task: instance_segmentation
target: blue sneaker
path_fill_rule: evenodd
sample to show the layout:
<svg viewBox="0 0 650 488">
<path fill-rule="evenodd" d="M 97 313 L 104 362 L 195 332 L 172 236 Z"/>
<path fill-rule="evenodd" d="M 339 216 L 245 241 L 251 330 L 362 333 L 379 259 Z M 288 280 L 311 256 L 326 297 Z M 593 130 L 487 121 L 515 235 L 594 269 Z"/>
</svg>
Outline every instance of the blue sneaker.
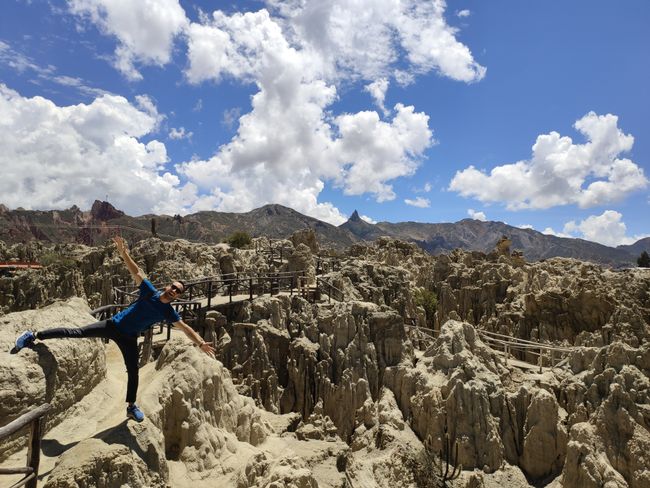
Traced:
<svg viewBox="0 0 650 488">
<path fill-rule="evenodd" d="M 16 339 L 14 351 L 17 352 L 26 347 L 30 347 L 33 345 L 36 338 L 34 333 L 31 331 L 25 331 Z"/>
<path fill-rule="evenodd" d="M 138 422 L 142 422 L 144 419 L 144 414 L 139 408 L 137 405 L 133 404 L 132 406 L 127 406 L 127 418 L 133 419 L 134 420 Z"/>
</svg>

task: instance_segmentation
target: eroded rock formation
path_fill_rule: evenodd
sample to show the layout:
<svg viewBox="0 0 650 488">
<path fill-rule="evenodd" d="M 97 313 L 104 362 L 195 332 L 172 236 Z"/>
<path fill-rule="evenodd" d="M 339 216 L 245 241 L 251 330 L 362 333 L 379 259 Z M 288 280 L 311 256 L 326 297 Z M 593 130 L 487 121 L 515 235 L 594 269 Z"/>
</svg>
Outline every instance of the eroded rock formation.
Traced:
<svg viewBox="0 0 650 488">
<path fill-rule="evenodd" d="M 47 417 L 45 428 L 49 429 L 61 422 L 70 408 L 91 391 L 105 377 L 106 365 L 102 344 L 96 338 L 71 341 L 55 340 L 37 343 L 33 349 L 27 349 L 18 354 L 10 354 L 17 336 L 26 330 L 39 330 L 60 326 L 70 327 L 86 325 L 95 321 L 83 299 L 76 298 L 66 302 L 58 302 L 43 309 L 13 313 L 0 318 L 0 417 L 4 425 L 30 410 L 48 402 L 53 407 Z M 21 437 L 16 436 L 8 442 L 3 442 L 0 451 L 0 460 L 18 449 L 24 442 Z"/>
<path fill-rule="evenodd" d="M 432 463 L 446 448 L 445 431 L 459 454 L 452 461 L 463 466 L 463 475 L 448 486 L 579 486 L 646 487 L 650 482 L 650 379 L 650 278 L 640 270 L 612 271 L 570 259 L 556 259 L 530 264 L 515 253 L 456 252 L 432 258 L 414 245 L 381 237 L 374 246 L 355 245 L 340 257 L 323 278 L 343 293 L 346 301 L 330 300 L 312 304 L 298 295 L 261 296 L 236 308 L 230 318 L 212 311 L 207 317 L 207 338 L 216 345 L 219 362 L 212 361 L 184 342 L 172 340 L 145 370 L 142 403 L 149 415 L 144 425 L 151 438 L 130 423 L 98 438 L 84 440 L 64 454 L 47 481 L 58 487 L 74 481 L 81 487 L 98 477 L 109 486 L 124 484 L 160 486 L 175 480 L 177 463 L 195 480 L 210 475 L 227 487 L 340 487 L 346 479 L 354 484 L 395 488 L 426 486 L 422 480 L 440 481 L 412 461 L 428 451 Z M 243 271 L 316 270 L 309 236 L 298 236 L 292 244 L 286 241 L 288 262 L 271 262 L 255 251 L 149 239 L 133 247 L 136 258 L 161 280 Z M 504 360 L 503 354 L 484 342 L 482 330 L 568 348 L 559 358 L 542 357 L 543 369 L 512 364 L 513 359 L 537 363 L 534 348 Z M 80 272 L 84 290 L 105 290 L 123 270 L 109 247 L 82 253 Z M 409 330 L 414 325 L 432 324 L 438 332 L 434 341 L 412 340 Z M 434 295 L 433 315 L 418 298 L 425 291 Z M 97 467 L 102 463 L 115 468 L 113 477 L 101 477 Z"/>
</svg>

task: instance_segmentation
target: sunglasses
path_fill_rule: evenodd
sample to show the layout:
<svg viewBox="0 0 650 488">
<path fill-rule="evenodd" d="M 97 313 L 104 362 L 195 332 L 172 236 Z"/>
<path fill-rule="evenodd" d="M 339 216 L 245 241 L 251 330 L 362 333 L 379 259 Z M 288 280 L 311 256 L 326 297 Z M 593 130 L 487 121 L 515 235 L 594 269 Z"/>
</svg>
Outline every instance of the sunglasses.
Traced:
<svg viewBox="0 0 650 488">
<path fill-rule="evenodd" d="M 174 290 L 176 293 L 181 294 L 182 294 L 184 290 L 180 288 L 174 284 L 171 285 L 171 290 Z"/>
</svg>

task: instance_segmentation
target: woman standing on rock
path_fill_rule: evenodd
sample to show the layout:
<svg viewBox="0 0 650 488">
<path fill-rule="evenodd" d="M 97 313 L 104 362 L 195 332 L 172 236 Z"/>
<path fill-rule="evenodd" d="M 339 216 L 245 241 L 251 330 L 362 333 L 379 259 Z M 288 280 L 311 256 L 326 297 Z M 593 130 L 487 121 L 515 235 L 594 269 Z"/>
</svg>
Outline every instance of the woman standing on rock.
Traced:
<svg viewBox="0 0 650 488">
<path fill-rule="evenodd" d="M 166 321 L 183 331 L 191 341 L 198 345 L 203 352 L 214 358 L 214 348 L 203 340 L 193 329 L 183 322 L 170 303 L 180 297 L 186 288 L 181 281 L 175 281 L 168 285 L 161 291 L 157 290 L 129 255 L 125 242 L 120 236 L 113 239 L 122 258 L 139 288 L 139 298 L 128 307 L 111 318 L 79 328 L 55 328 L 37 332 L 26 331 L 16 339 L 15 347 L 12 353 L 16 353 L 26 347 L 31 347 L 36 340 L 44 340 L 58 338 L 104 338 L 113 340 L 118 346 L 123 356 L 128 374 L 126 400 L 128 404 L 126 412 L 127 416 L 139 422 L 144 421 L 144 414 L 135 403 L 139 377 L 137 339 L 140 333 L 146 330 L 156 323 Z"/>
</svg>

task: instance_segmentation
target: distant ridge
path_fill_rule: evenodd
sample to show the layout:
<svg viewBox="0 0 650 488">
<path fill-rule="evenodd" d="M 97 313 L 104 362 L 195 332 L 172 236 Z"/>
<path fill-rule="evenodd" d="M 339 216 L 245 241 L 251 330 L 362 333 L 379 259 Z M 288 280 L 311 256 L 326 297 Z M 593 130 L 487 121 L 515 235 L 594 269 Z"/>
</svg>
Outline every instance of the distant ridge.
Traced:
<svg viewBox="0 0 650 488">
<path fill-rule="evenodd" d="M 581 239 L 562 238 L 544 234 L 531 229 L 522 229 L 499 222 L 488 222 L 466 219 L 454 223 L 382 222 L 371 224 L 363 220 L 355 210 L 346 222 L 337 227 L 278 204 L 270 204 L 242 213 L 204 211 L 189 215 L 146 215 L 135 217 L 128 216 L 107 202 L 95 201 L 90 211 L 81 211 L 76 205 L 68 209 L 47 211 L 18 209 L 12 210 L 0 203 L 0 241 L 11 244 L 37 240 L 54 243 L 75 242 L 89 244 L 101 244 L 115 234 L 119 225 L 121 234 L 131 240 L 139 240 L 152 236 L 152 219 L 157 234 L 164 238 L 180 238 L 198 242 L 215 243 L 221 242 L 235 231 L 245 231 L 254 237 L 263 235 L 273 238 L 288 238 L 295 231 L 307 228 L 313 228 L 323 246 L 343 249 L 356 242 L 373 241 L 383 235 L 415 243 L 431 254 L 445 253 L 457 248 L 489 252 L 504 234 L 512 240 L 512 249 L 522 251 L 527 260 L 532 261 L 559 256 L 579 259 L 616 267 L 634 266 L 642 250 L 650 251 L 650 238 L 643 239 L 631 245 L 614 248 Z"/>
</svg>

